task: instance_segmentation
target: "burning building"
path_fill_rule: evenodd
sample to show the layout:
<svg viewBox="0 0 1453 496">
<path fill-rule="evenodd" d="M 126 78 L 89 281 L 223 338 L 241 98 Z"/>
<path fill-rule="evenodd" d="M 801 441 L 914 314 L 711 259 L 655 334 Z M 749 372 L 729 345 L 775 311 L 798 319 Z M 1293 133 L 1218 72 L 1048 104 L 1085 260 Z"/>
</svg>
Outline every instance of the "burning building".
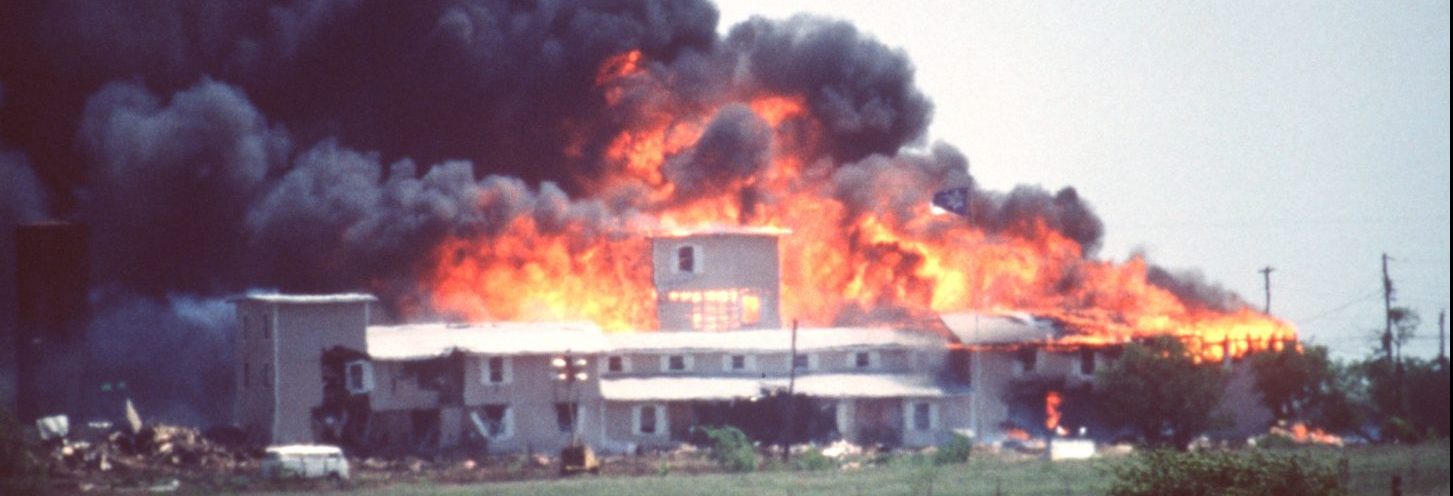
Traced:
<svg viewBox="0 0 1453 496">
<path fill-rule="evenodd" d="M 1114 343 L 1075 344 L 1073 328 L 1036 317 L 957 313 L 893 326 L 805 328 L 788 332 L 778 321 L 777 241 L 783 233 L 718 229 L 653 236 L 651 258 L 662 328 L 607 333 L 595 322 L 502 321 L 462 324 L 372 325 L 370 295 L 255 295 L 238 298 L 238 421 L 255 441 L 267 443 L 338 442 L 377 449 L 435 449 L 473 446 L 497 452 L 556 449 L 578 439 L 610 452 L 665 448 L 691 440 L 694 426 L 732 424 L 765 439 L 808 440 L 846 439 L 853 442 L 909 446 L 937 445 L 958 432 L 992 439 L 1027 425 L 1025 408 L 1040 408 L 1048 432 L 1085 425 L 1073 392 L 1089 385 L 1099 364 L 1113 357 Z M 1056 391 L 1037 391 L 1041 403 L 1014 399 L 1026 379 L 1056 380 Z M 1243 415 L 1256 431 L 1265 419 Z M 568 375 L 559 363 L 573 364 Z"/>
</svg>

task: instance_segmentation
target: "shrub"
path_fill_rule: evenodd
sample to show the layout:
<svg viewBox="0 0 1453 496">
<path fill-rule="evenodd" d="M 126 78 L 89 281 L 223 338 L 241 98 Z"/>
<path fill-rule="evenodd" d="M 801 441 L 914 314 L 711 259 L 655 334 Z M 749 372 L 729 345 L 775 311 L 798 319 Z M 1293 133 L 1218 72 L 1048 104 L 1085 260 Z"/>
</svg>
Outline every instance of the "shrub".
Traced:
<svg viewBox="0 0 1453 496">
<path fill-rule="evenodd" d="M 944 465 L 965 463 L 969 460 L 972 449 L 972 443 L 970 439 L 960 434 L 955 434 L 951 440 L 939 446 L 933 458 L 934 465 Z"/>
<path fill-rule="evenodd" d="M 702 427 L 703 431 L 710 441 L 710 457 L 728 471 L 737 472 L 744 472 L 756 470 L 758 459 L 756 448 L 744 432 L 735 427 L 726 426 L 724 427 Z"/>
<path fill-rule="evenodd" d="M 1108 494 L 1112 496 L 1199 496 L 1226 495 L 1230 496 L 1275 495 L 1283 496 L 1342 495 L 1347 493 L 1332 466 L 1315 462 L 1303 455 L 1271 455 L 1261 452 L 1242 454 L 1219 452 L 1180 453 L 1167 451 L 1151 451 L 1139 454 L 1124 463 L 1109 469 L 1114 478 Z"/>
<path fill-rule="evenodd" d="M 795 467 L 800 470 L 811 471 L 828 470 L 836 467 L 836 461 L 822 453 L 820 449 L 815 448 L 807 450 L 795 458 L 794 463 Z"/>
</svg>

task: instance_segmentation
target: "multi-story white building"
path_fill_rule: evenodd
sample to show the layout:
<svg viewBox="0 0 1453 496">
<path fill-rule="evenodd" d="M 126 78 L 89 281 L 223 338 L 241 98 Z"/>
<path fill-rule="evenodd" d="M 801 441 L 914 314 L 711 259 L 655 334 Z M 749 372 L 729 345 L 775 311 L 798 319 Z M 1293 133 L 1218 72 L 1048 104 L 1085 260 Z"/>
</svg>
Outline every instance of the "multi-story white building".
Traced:
<svg viewBox="0 0 1453 496">
<path fill-rule="evenodd" d="M 920 329 L 810 328 L 793 332 L 780 325 L 777 233 L 756 230 L 667 234 L 653 239 L 652 256 L 661 331 L 607 334 L 590 322 L 503 322 L 468 324 L 370 325 L 370 295 L 257 295 L 238 298 L 237 421 L 257 443 L 333 442 L 380 449 L 419 450 L 470 446 L 500 452 L 558 449 L 577 439 L 610 453 L 669 447 L 690 440 L 695 426 L 734 425 L 767 440 L 844 440 L 910 446 L 937 445 L 960 433 L 993 437 L 1007 428 L 1034 429 L 1035 411 L 1043 414 L 1042 398 L 1017 401 L 1012 393 L 1029 379 L 1046 378 L 1073 386 L 1088 383 L 1107 354 L 1094 350 L 1050 352 L 1040 349 L 1063 331 L 1033 319 L 996 316 L 949 315 Z"/>
</svg>

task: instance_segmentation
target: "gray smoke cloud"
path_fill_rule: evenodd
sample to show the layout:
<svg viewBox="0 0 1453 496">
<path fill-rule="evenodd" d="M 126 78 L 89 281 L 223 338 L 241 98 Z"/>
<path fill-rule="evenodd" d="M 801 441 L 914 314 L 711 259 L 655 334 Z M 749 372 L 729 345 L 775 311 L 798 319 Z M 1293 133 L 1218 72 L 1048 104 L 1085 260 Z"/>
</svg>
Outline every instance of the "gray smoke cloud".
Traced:
<svg viewBox="0 0 1453 496">
<path fill-rule="evenodd" d="M 665 167 L 666 178 L 677 188 L 675 194 L 682 197 L 693 198 L 720 191 L 724 186 L 756 174 L 770 165 L 773 129 L 746 105 L 732 104 L 721 109 L 711 121 L 701 137 L 689 151 L 668 161 Z"/>
<path fill-rule="evenodd" d="M 426 307 L 416 277 L 437 261 L 432 250 L 448 237 L 501 237 L 512 220 L 526 218 L 544 232 L 581 232 L 580 241 L 632 224 L 645 197 L 627 186 L 602 199 L 580 199 L 606 163 L 605 151 L 622 131 L 657 117 L 663 107 L 693 112 L 720 107 L 695 145 L 669 160 L 665 173 L 683 202 L 765 171 L 779 145 L 765 123 L 737 100 L 763 90 L 806 103 L 807 115 L 788 119 L 779 128 L 801 154 L 822 161 L 833 195 L 852 211 L 905 215 L 942 187 L 971 187 L 975 223 L 997 234 L 1020 235 L 1037 221 L 1081 243 L 1088 257 L 1099 244 L 1104 226 L 1070 187 L 1054 193 L 1031 187 L 1000 193 L 978 190 L 962 153 L 943 143 L 922 154 L 899 151 L 922 140 L 934 109 L 914 83 L 914 67 L 905 55 L 843 22 L 804 16 L 778 21 L 756 18 L 717 35 L 718 11 L 705 0 L 516 1 L 512 0 L 300 0 L 289 2 L 172 2 L 121 4 L 76 1 L 0 0 L 0 103 L 0 224 L 58 217 L 90 225 L 97 292 L 93 333 L 101 342 L 150 341 L 212 357 L 230 327 L 215 298 L 259 286 L 290 292 L 374 290 L 392 307 Z M 105 351 L 119 374 L 197 374 L 217 378 L 224 361 L 158 361 L 146 369 Z M 632 50 L 641 52 L 641 73 L 614 83 L 619 99 L 608 102 L 598 84 L 603 63 Z M 773 201 L 772 192 L 745 189 L 742 203 Z M 177 385 L 176 408 L 192 402 L 193 385 Z M 0 289 L 1 309 L 13 316 L 13 296 Z M 0 288 L 15 264 L 1 257 Z M 222 420 L 226 413 L 198 410 L 197 419 Z M 138 387 L 172 387 L 163 379 L 147 378 Z M 166 396 L 148 397 L 168 412 Z"/>
</svg>

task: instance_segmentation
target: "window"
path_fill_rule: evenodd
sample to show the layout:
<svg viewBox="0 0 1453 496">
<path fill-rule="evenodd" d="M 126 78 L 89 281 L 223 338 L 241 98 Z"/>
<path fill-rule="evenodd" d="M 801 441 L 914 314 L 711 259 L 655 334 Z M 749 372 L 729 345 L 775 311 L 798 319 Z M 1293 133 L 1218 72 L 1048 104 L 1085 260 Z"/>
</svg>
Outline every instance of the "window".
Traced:
<svg viewBox="0 0 1453 496">
<path fill-rule="evenodd" d="M 632 370 L 630 361 L 626 356 L 620 355 L 606 356 L 605 359 L 599 361 L 601 369 L 601 373 L 628 373 Z"/>
<path fill-rule="evenodd" d="M 487 384 L 505 384 L 510 382 L 511 378 L 511 364 L 508 357 L 492 356 L 484 359 L 484 366 L 482 372 L 482 381 Z"/>
<path fill-rule="evenodd" d="M 476 429 L 480 431 L 490 438 L 503 438 L 511 435 L 511 418 L 509 406 L 505 404 L 488 404 L 482 406 L 477 412 L 471 412 L 471 419 L 475 424 Z"/>
<path fill-rule="evenodd" d="M 700 247 L 693 245 L 685 245 L 677 248 L 676 253 L 676 273 L 700 273 Z"/>
<path fill-rule="evenodd" d="M 368 392 L 372 390 L 374 381 L 370 363 L 362 360 L 348 362 L 345 366 L 345 385 L 347 390 L 353 394 L 359 394 Z"/>
<path fill-rule="evenodd" d="M 744 354 L 729 354 L 723 356 L 723 370 L 728 372 L 737 371 L 736 372 L 754 370 L 756 367 L 755 356 Z"/>
<path fill-rule="evenodd" d="M 912 403 L 912 425 L 914 430 L 924 431 L 932 429 L 934 422 L 933 408 L 931 404 L 923 402 Z"/>
<path fill-rule="evenodd" d="M 1091 349 L 1082 349 L 1080 352 L 1080 372 L 1082 375 L 1091 376 L 1095 374 L 1096 368 L 1096 360 L 1095 351 Z"/>
<path fill-rule="evenodd" d="M 854 356 L 854 365 L 858 368 L 866 368 L 871 367 L 871 355 L 866 352 L 857 352 Z"/>
<path fill-rule="evenodd" d="M 661 435 L 666 431 L 665 427 L 664 408 L 660 405 L 640 405 L 635 408 L 634 423 L 634 432 L 638 435 Z"/>
<path fill-rule="evenodd" d="M 666 355 L 662 357 L 662 372 L 681 372 L 691 370 L 693 365 L 693 360 L 691 355 Z"/>
<path fill-rule="evenodd" d="M 818 357 L 814 354 L 798 354 L 793 357 L 792 363 L 792 367 L 796 369 L 809 370 L 814 370 L 818 368 Z"/>
<path fill-rule="evenodd" d="M 1020 365 L 1020 373 L 1031 373 L 1035 370 L 1037 363 L 1038 350 L 1034 348 L 1024 348 L 1017 351 L 1017 359 Z"/>
<path fill-rule="evenodd" d="M 578 418 L 578 405 L 574 403 L 555 403 L 555 409 L 557 420 L 557 425 L 561 433 L 568 433 L 573 432 Z"/>
<path fill-rule="evenodd" d="M 762 319 L 761 314 L 761 298 L 755 291 L 745 290 L 740 294 L 741 320 L 741 324 L 745 326 L 752 326 L 760 324 Z"/>
<path fill-rule="evenodd" d="M 666 292 L 666 301 L 677 306 L 689 306 L 690 325 L 693 330 L 712 331 L 732 330 L 752 326 L 759 326 L 762 322 L 762 302 L 764 290 L 749 288 L 733 288 L 728 289 L 694 290 L 674 290 Z"/>
</svg>

